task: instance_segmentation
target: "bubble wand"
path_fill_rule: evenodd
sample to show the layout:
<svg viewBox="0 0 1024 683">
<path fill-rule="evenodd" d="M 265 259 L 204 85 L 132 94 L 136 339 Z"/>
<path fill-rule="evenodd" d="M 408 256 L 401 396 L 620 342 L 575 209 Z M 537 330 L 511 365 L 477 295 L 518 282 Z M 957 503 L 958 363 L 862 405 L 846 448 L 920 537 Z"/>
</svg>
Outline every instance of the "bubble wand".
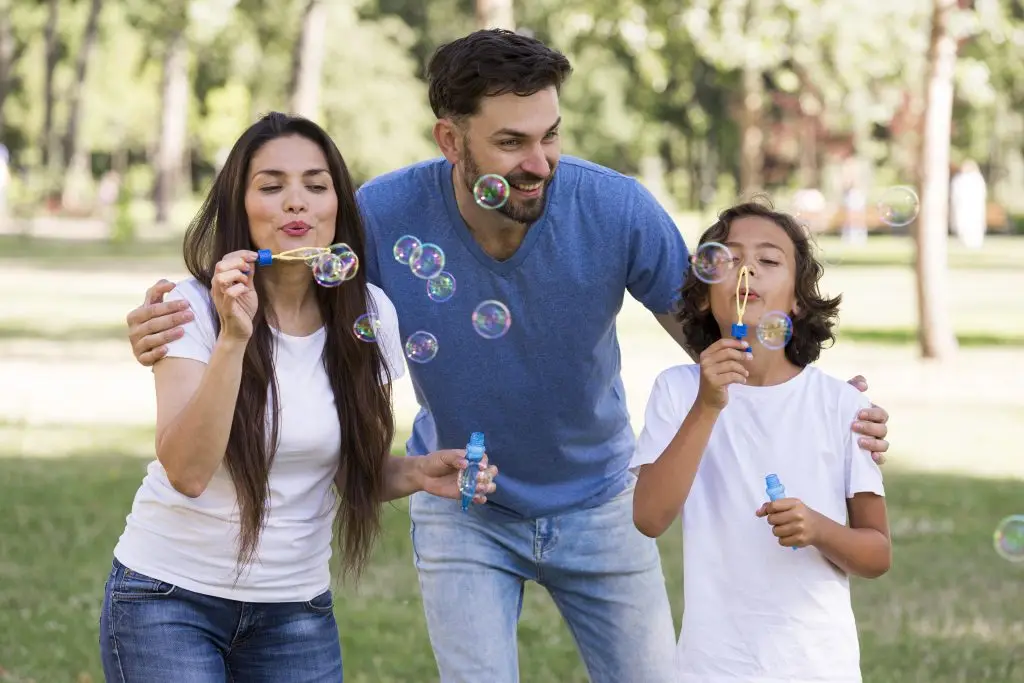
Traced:
<svg viewBox="0 0 1024 683">
<path fill-rule="evenodd" d="M 335 287 L 355 277 L 359 263 L 358 257 L 346 243 L 339 243 L 324 247 L 302 247 L 274 254 L 268 249 L 262 249 L 257 251 L 257 266 L 271 266 L 275 261 L 292 262 L 300 261 L 312 268 L 314 278 L 318 284 L 327 287 Z"/>
<path fill-rule="evenodd" d="M 732 325 L 732 336 L 738 340 L 742 340 L 746 337 L 747 331 L 747 327 L 743 322 L 750 289 L 749 284 L 749 269 L 744 265 L 740 270 L 737 277 L 736 294 L 737 322 Z M 740 295 L 740 289 L 743 282 L 746 285 L 744 291 L 741 302 Z"/>
</svg>

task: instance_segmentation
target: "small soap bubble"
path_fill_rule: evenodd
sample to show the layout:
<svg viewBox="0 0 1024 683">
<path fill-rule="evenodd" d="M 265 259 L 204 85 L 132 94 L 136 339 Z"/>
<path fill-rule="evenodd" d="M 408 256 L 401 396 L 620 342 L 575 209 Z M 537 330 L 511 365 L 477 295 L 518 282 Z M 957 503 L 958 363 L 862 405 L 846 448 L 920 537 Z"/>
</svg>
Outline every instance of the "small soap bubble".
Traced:
<svg viewBox="0 0 1024 683">
<path fill-rule="evenodd" d="M 353 325 L 353 331 L 356 337 L 362 341 L 367 342 L 376 342 L 378 339 L 377 334 L 382 325 L 381 321 L 375 316 L 369 313 L 358 316 Z"/>
<path fill-rule="evenodd" d="M 488 174 L 480 177 L 474 185 L 473 193 L 476 203 L 483 208 L 493 210 L 500 209 L 507 201 L 510 195 L 510 185 L 504 177 L 496 174 Z"/>
<path fill-rule="evenodd" d="M 429 280 L 437 276 L 443 271 L 446 259 L 443 250 L 438 245 L 431 243 L 423 243 L 415 248 L 409 257 L 409 265 L 413 274 L 420 278 Z"/>
<path fill-rule="evenodd" d="M 404 349 L 406 357 L 411 361 L 418 363 L 426 363 L 434 359 L 438 351 L 438 340 L 434 335 L 428 332 L 420 330 L 412 334 L 407 338 Z"/>
<path fill-rule="evenodd" d="M 398 262 L 404 265 L 408 265 L 412 254 L 416 248 L 421 247 L 421 242 L 417 237 L 410 235 L 404 235 L 395 242 L 393 249 L 393 255 Z"/>
<path fill-rule="evenodd" d="M 502 302 L 495 300 L 487 300 L 480 303 L 472 313 L 472 326 L 481 337 L 488 339 L 494 339 L 504 336 L 509 330 L 511 323 L 511 315 L 507 306 Z"/>
<path fill-rule="evenodd" d="M 900 227 L 908 225 L 917 217 L 920 207 L 920 202 L 918 196 L 913 188 L 905 186 L 896 186 L 886 190 L 879 199 L 877 206 L 880 220 L 891 227 Z"/>
<path fill-rule="evenodd" d="M 1000 522 L 994 534 L 994 544 L 996 552 L 1002 557 L 1012 562 L 1024 562 L 1024 515 L 1011 515 Z"/>
<path fill-rule="evenodd" d="M 346 274 L 345 267 L 341 259 L 333 254 L 328 253 L 321 255 L 313 265 L 312 270 L 315 281 L 322 286 L 327 287 L 338 287 L 345 279 Z"/>
<path fill-rule="evenodd" d="M 780 311 L 768 311 L 760 320 L 756 329 L 756 336 L 761 345 L 767 349 L 776 350 L 784 348 L 792 338 L 792 323 L 788 315 Z"/>
<path fill-rule="evenodd" d="M 715 242 L 708 242 L 701 245 L 691 259 L 695 276 L 700 280 L 708 284 L 715 284 L 723 281 L 734 266 L 734 261 L 731 252 L 725 245 Z"/>
<path fill-rule="evenodd" d="M 433 301 L 438 302 L 445 302 L 452 298 L 455 292 L 456 286 L 456 281 L 453 275 L 447 271 L 443 271 L 435 277 L 428 280 L 426 284 L 428 297 Z"/>
</svg>

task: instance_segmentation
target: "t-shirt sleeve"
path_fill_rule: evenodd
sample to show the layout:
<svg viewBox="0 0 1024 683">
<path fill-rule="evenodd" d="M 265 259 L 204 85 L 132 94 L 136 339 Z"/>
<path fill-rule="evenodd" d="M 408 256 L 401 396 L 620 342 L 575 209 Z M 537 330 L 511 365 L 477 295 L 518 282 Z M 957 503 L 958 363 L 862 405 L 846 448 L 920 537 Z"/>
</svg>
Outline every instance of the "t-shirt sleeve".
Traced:
<svg viewBox="0 0 1024 683">
<path fill-rule="evenodd" d="M 394 304 L 379 287 L 370 284 L 369 291 L 373 312 L 376 316 L 380 324 L 377 334 L 377 340 L 390 373 L 392 383 L 405 375 L 405 365 L 398 318 Z M 387 382 L 387 377 L 382 373 L 380 382 Z"/>
<path fill-rule="evenodd" d="M 377 253 L 378 232 L 372 211 L 368 208 L 372 201 L 366 188 L 361 188 L 356 194 L 357 205 L 359 209 L 363 225 L 366 248 L 362 258 L 362 265 L 365 270 L 367 280 L 374 285 L 380 286 L 380 265 Z"/>
<path fill-rule="evenodd" d="M 176 284 L 175 288 L 165 296 L 164 301 L 187 300 L 193 314 L 193 320 L 183 325 L 183 336 L 168 343 L 167 357 L 187 358 L 209 364 L 217 338 L 213 318 L 215 314 L 208 291 L 197 281 L 190 279 Z"/>
<path fill-rule="evenodd" d="M 851 428 L 858 412 L 871 406 L 871 400 L 851 387 L 856 394 L 851 396 L 844 404 L 845 408 L 844 413 L 848 418 L 844 423 L 845 484 L 847 498 L 852 498 L 856 493 L 869 492 L 884 496 L 883 476 L 879 465 L 874 462 L 870 452 L 860 447 L 858 443 L 859 435 L 853 432 Z"/>
<path fill-rule="evenodd" d="M 678 228 L 670 216 L 647 189 L 637 182 L 633 194 L 632 209 L 629 224 L 629 256 L 627 276 L 627 288 L 631 295 L 653 313 L 662 314 L 672 311 L 688 265 L 689 256 L 687 248 Z"/>
<path fill-rule="evenodd" d="M 696 388 L 693 384 L 692 374 L 687 367 L 675 367 L 662 372 L 656 380 L 646 407 L 644 426 L 638 439 L 634 456 L 630 465 L 630 469 L 655 462 L 676 435 L 696 396 Z"/>
</svg>

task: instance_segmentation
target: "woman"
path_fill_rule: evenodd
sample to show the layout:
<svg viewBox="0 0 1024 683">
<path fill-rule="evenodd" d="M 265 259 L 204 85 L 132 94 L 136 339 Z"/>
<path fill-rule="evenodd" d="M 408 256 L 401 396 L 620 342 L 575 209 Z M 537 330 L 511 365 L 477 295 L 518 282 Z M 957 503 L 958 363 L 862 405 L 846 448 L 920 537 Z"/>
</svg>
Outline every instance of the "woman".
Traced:
<svg viewBox="0 0 1024 683">
<path fill-rule="evenodd" d="M 347 573 L 360 573 L 380 528 L 380 503 L 422 490 L 455 499 L 457 473 L 467 466 L 463 451 L 440 451 L 421 459 L 388 456 L 394 432 L 389 383 L 404 371 L 394 307 L 380 289 L 367 283 L 362 272 L 335 289 L 317 286 L 306 263 L 280 261 L 256 271 L 256 249 L 279 251 L 345 242 L 361 258 L 365 241 L 350 177 L 339 151 L 324 131 L 310 121 L 273 113 L 258 121 L 238 140 L 184 241 L 184 260 L 193 277 L 178 284 L 172 295 L 187 300 L 196 316 L 153 369 L 157 396 L 156 461 L 150 464 L 116 548 L 101 615 L 101 652 L 107 681 L 197 683 L 232 681 L 287 683 L 342 680 L 341 653 L 330 588 L 332 521 L 337 511 L 342 566 Z M 354 320 L 366 311 L 379 318 L 378 344 L 361 341 L 351 332 Z M 484 503 L 497 470 L 482 463 L 475 501 Z"/>
</svg>

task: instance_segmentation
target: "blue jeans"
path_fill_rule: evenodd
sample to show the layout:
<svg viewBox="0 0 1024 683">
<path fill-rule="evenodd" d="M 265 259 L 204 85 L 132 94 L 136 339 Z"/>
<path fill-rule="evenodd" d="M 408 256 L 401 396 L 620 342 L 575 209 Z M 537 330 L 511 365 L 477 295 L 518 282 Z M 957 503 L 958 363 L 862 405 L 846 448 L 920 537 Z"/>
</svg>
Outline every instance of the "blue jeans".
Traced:
<svg viewBox="0 0 1024 683">
<path fill-rule="evenodd" d="M 115 559 L 106 586 L 100 621 L 100 652 L 107 683 L 337 683 L 343 680 L 340 642 L 330 590 L 307 602 L 271 603 L 248 603 L 202 595 L 132 571 Z"/>
<path fill-rule="evenodd" d="M 520 521 L 480 507 L 463 513 L 458 502 L 419 492 L 410 501 L 413 547 L 430 638 L 442 683 L 516 683 L 519 679 L 516 632 L 526 580 L 534 580 L 547 589 L 568 625 L 593 683 L 675 683 L 675 631 L 656 542 L 636 531 L 632 519 L 632 486 L 604 505 L 541 518 Z"/>
</svg>

